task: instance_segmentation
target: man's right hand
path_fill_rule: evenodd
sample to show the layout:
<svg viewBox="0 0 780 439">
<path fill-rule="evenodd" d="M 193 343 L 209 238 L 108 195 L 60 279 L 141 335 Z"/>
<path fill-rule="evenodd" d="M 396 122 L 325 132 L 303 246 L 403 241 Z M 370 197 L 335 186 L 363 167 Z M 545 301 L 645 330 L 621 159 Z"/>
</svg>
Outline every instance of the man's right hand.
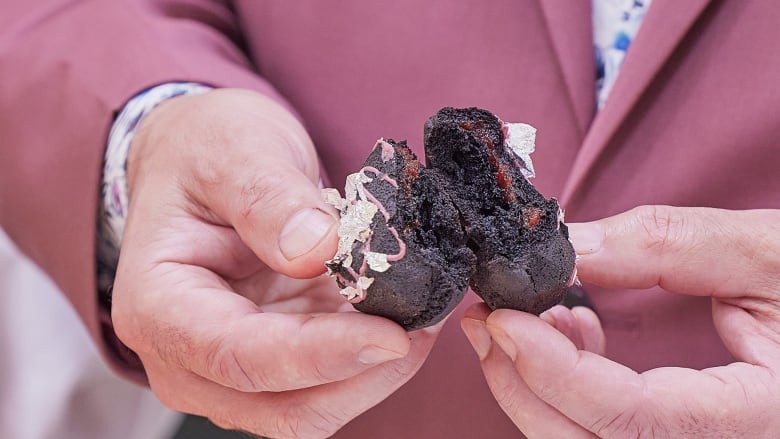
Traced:
<svg viewBox="0 0 780 439">
<path fill-rule="evenodd" d="M 284 108 L 259 94 L 240 90 L 215 90 L 204 94 L 172 98 L 146 116 L 133 142 L 128 169 L 130 208 L 113 295 L 112 317 L 118 337 L 141 357 L 153 391 L 165 404 L 176 410 L 206 416 L 220 426 L 277 438 L 325 437 L 396 390 L 418 370 L 431 348 L 439 327 L 407 334 L 399 325 L 382 318 L 349 311 L 332 280 L 322 278 L 323 262 L 336 252 L 337 215 L 320 200 L 317 155 L 305 130 Z"/>
</svg>

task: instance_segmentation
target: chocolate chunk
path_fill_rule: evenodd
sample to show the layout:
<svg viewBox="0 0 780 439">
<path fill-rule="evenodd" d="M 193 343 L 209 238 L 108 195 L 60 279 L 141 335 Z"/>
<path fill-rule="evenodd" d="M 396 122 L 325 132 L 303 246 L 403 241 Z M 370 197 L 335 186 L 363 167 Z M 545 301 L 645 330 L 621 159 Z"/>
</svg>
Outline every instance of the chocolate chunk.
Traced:
<svg viewBox="0 0 780 439">
<path fill-rule="evenodd" d="M 492 308 L 510 308 L 538 314 L 562 301 L 571 282 L 575 264 L 575 253 L 568 239 L 568 231 L 562 220 L 562 213 L 556 199 L 547 200 L 538 192 L 523 174 L 526 164 L 508 147 L 505 136 L 510 127 L 488 111 L 475 108 L 461 109 L 443 108 L 425 124 L 425 145 L 427 166 L 441 173 L 450 184 L 446 186 L 464 218 L 468 236 L 468 246 L 475 252 L 477 260 L 476 271 L 470 281 L 470 286 Z"/>
</svg>

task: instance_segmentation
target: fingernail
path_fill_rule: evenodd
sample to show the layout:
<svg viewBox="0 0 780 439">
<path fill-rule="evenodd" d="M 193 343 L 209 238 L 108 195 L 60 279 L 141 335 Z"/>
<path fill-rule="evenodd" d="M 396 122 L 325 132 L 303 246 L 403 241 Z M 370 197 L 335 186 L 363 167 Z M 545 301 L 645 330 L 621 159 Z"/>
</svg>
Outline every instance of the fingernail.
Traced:
<svg viewBox="0 0 780 439">
<path fill-rule="evenodd" d="M 570 238 L 577 255 L 586 255 L 598 252 L 601 248 L 604 237 L 604 233 L 602 227 L 597 223 L 570 223 L 568 227 Z"/>
<path fill-rule="evenodd" d="M 513 360 L 515 360 L 517 356 L 517 349 L 515 345 L 514 340 L 502 329 L 495 326 L 490 326 L 489 334 L 490 334 L 493 340 L 495 340 L 499 347 Z"/>
<path fill-rule="evenodd" d="M 336 221 L 333 217 L 318 209 L 305 209 L 295 214 L 287 223 L 284 227 L 279 238 L 279 245 L 282 253 L 289 261 L 308 252 L 318 245 L 327 234 Z"/>
<path fill-rule="evenodd" d="M 426 327 L 419 330 L 421 332 L 425 333 L 430 336 L 435 336 L 440 333 L 446 324 L 452 314 L 450 313 L 437 323 L 431 326 Z"/>
<path fill-rule="evenodd" d="M 489 352 L 492 342 L 491 337 L 482 321 L 469 318 L 464 318 L 461 322 L 461 326 L 467 338 L 480 359 L 480 361 L 485 359 Z"/>
<path fill-rule="evenodd" d="M 352 304 L 348 302 L 346 302 L 342 304 L 337 308 L 337 312 L 356 312 L 356 310 Z"/>
<path fill-rule="evenodd" d="M 550 325 L 554 327 L 556 326 L 556 319 L 553 313 L 554 312 L 550 310 L 546 310 L 548 311 L 545 311 L 539 315 L 540 319 L 544 321 Z"/>
<path fill-rule="evenodd" d="M 398 352 L 389 350 L 376 346 L 371 345 L 363 348 L 357 355 L 357 359 L 362 363 L 368 365 L 374 365 L 402 358 L 406 355 Z"/>
</svg>

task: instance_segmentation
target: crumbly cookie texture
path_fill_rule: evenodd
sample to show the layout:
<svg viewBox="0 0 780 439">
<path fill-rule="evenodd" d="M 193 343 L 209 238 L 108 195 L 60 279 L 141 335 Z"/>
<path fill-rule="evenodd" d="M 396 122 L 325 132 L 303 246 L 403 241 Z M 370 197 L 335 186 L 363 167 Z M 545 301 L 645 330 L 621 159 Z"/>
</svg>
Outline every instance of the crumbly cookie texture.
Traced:
<svg viewBox="0 0 780 439">
<path fill-rule="evenodd" d="M 338 253 L 327 263 L 328 273 L 336 278 L 340 291 L 358 310 L 391 318 L 409 330 L 428 326 L 440 320 L 456 306 L 469 286 L 492 308 L 513 308 L 538 314 L 562 300 L 568 287 L 576 280 L 574 251 L 569 241 L 562 210 L 555 199 L 545 199 L 528 181 L 535 173 L 530 154 L 534 151 L 536 130 L 531 125 L 505 123 L 487 110 L 444 108 L 425 123 L 425 148 L 427 167 L 422 165 L 405 143 L 379 138 L 362 168 L 347 178 L 343 197 L 334 189 L 324 189 L 323 197 L 341 212 Z"/>
<path fill-rule="evenodd" d="M 392 255 L 370 250 L 372 234 L 371 225 L 378 212 L 382 215 L 386 225 L 390 219 L 390 214 L 382 203 L 366 188 L 366 184 L 372 182 L 376 178 L 397 189 L 398 183 L 395 179 L 383 173 L 373 166 L 365 166 L 357 172 L 346 176 L 345 195 L 342 199 L 335 189 L 323 189 L 324 200 L 339 209 L 341 218 L 338 232 L 339 240 L 337 253 L 326 265 L 329 275 L 339 277 L 340 293 L 351 303 L 359 303 L 365 299 L 367 291 L 375 279 L 368 277 L 368 270 L 381 273 L 386 272 L 390 267 L 390 262 L 399 260 L 405 256 L 405 244 L 398 236 L 397 230 L 388 225 L 392 234 L 396 237 L 399 251 Z M 373 149 L 381 151 L 380 157 L 384 163 L 394 158 L 394 148 L 383 139 L 379 139 Z M 357 270 L 352 269 L 353 261 L 353 248 L 357 245 L 362 248 L 363 262 Z M 336 267 L 345 268 L 350 276 L 342 276 Z"/>
</svg>

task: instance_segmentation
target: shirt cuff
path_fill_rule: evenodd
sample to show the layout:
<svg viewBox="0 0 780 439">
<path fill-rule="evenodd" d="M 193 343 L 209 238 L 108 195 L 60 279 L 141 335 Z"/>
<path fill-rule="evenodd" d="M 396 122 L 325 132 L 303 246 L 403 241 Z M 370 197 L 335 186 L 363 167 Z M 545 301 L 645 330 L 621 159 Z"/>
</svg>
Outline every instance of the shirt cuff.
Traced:
<svg viewBox="0 0 780 439">
<path fill-rule="evenodd" d="M 128 209 L 128 191 L 126 177 L 128 155 L 135 131 L 144 117 L 161 103 L 173 97 L 190 94 L 199 94 L 211 90 L 211 87 L 202 84 L 186 82 L 172 82 L 153 87 L 137 95 L 126 104 L 115 120 L 110 131 L 105 155 L 101 188 L 101 201 L 98 214 L 96 250 L 97 266 L 97 282 L 101 305 L 110 305 L 110 293 L 117 267 L 120 247 Z"/>
</svg>

